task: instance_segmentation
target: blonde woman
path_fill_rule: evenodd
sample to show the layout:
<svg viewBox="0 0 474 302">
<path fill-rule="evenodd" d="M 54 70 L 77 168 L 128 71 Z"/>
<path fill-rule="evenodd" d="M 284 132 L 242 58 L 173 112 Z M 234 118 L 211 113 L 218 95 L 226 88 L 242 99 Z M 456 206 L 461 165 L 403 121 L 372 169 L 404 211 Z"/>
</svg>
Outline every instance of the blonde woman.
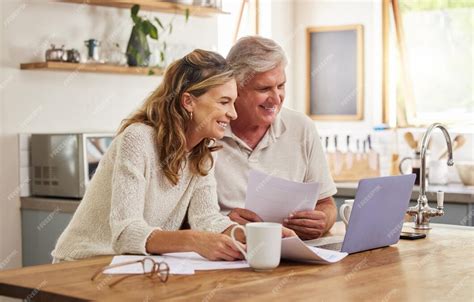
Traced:
<svg viewBox="0 0 474 302">
<path fill-rule="evenodd" d="M 100 255 L 123 254 L 154 254 L 193 251 L 211 260 L 229 260 L 242 259 L 241 255 L 233 245 L 229 236 L 233 223 L 228 217 L 219 213 L 213 169 L 214 160 L 211 153 L 219 149 L 214 143 L 214 138 L 221 138 L 230 121 L 238 118 L 233 105 L 237 95 L 236 84 L 232 70 L 223 57 L 215 53 L 202 50 L 195 50 L 169 66 L 160 85 L 134 114 L 123 122 L 118 134 L 101 161 L 81 203 L 70 223 L 60 237 L 52 254 L 54 262 L 79 259 Z M 187 213 L 191 230 L 179 230 Z"/>
</svg>

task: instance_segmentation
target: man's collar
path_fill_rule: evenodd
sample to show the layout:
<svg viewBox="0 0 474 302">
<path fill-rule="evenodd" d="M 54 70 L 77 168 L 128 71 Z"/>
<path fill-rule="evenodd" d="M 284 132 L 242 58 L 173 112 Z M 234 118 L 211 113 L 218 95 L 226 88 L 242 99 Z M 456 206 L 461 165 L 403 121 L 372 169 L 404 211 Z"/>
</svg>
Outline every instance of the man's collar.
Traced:
<svg viewBox="0 0 474 302">
<path fill-rule="evenodd" d="M 278 113 L 269 130 L 272 135 L 274 139 L 276 139 L 282 135 L 285 132 L 286 128 L 285 124 L 282 117 L 282 112 L 284 109 L 285 108 L 281 108 L 280 112 Z"/>
</svg>

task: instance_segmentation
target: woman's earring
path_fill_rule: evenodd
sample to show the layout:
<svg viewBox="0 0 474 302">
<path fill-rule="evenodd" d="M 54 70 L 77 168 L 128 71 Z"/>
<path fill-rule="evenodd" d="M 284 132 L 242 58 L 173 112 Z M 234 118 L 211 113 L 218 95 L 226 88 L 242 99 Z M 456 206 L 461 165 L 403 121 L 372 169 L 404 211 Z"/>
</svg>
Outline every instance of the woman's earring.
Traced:
<svg viewBox="0 0 474 302">
<path fill-rule="evenodd" d="M 190 112 L 190 120 L 193 120 L 193 112 Z"/>
</svg>

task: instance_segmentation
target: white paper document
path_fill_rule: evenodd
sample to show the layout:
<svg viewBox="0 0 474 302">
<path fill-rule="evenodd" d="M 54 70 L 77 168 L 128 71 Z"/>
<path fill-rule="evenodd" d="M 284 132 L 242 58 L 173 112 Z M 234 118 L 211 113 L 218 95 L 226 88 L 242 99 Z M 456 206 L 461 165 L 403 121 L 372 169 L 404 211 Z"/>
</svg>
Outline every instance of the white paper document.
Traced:
<svg viewBox="0 0 474 302">
<path fill-rule="evenodd" d="M 284 219 L 288 217 L 290 213 L 297 211 L 310 210 L 314 210 L 319 196 L 320 184 L 316 182 L 310 183 L 303 183 L 291 181 L 280 178 L 252 169 L 249 173 L 246 197 L 245 208 L 254 212 L 262 218 L 266 222 L 273 222 L 282 223 Z"/>
<path fill-rule="evenodd" d="M 208 270 L 231 269 L 248 268 L 249 264 L 245 260 L 237 261 L 210 261 L 193 252 L 185 253 L 170 253 L 156 256 L 122 255 L 113 257 L 110 265 L 133 261 L 140 260 L 146 257 L 150 257 L 157 262 L 165 261 L 168 265 L 170 269 L 170 274 L 186 275 L 190 275 L 194 274 L 196 270 Z M 312 247 L 307 245 L 297 237 L 282 238 L 282 244 L 281 257 L 285 259 L 315 263 L 326 264 L 338 262 L 349 254 L 340 252 L 328 250 Z M 103 272 L 106 274 L 142 274 L 143 270 L 140 263 L 137 263 L 110 269 Z M 146 262 L 145 272 L 151 271 L 151 262 Z"/>
<path fill-rule="evenodd" d="M 180 274 L 189 275 L 194 274 L 194 268 L 186 264 L 182 261 L 169 261 L 165 260 L 163 256 L 149 256 L 127 255 L 122 255 L 120 256 L 114 256 L 110 265 L 126 262 L 132 261 L 141 260 L 146 257 L 150 257 L 157 262 L 166 261 L 170 269 L 170 274 Z M 106 270 L 104 273 L 107 274 L 143 274 L 142 264 L 136 263 Z M 145 269 L 148 273 L 151 269 L 151 263 L 147 261 Z"/>
<path fill-rule="evenodd" d="M 170 269 L 170 274 L 191 275 L 195 273 L 195 270 L 206 270 L 229 269 L 245 268 L 249 267 L 248 263 L 244 260 L 240 261 L 210 261 L 193 252 L 188 252 L 186 253 L 172 253 L 164 254 L 161 256 L 149 256 L 125 255 L 115 256 L 110 264 L 115 264 L 132 261 L 140 260 L 146 257 L 150 257 L 157 262 L 161 262 L 163 261 L 167 263 Z M 142 274 L 143 270 L 140 263 L 137 263 L 106 270 L 104 273 L 109 274 Z M 146 262 L 148 265 L 144 268 L 148 273 L 151 269 L 151 262 Z"/>
<path fill-rule="evenodd" d="M 324 249 L 309 246 L 305 244 L 302 240 L 297 237 L 282 238 L 282 244 L 281 257 L 285 259 L 307 262 L 323 264 L 328 264 L 337 262 L 341 260 L 346 257 L 348 253 Z"/>
<path fill-rule="evenodd" d="M 232 269 L 245 268 L 250 267 L 246 260 L 234 261 L 211 261 L 204 258 L 198 254 L 194 252 L 185 252 L 183 253 L 169 253 L 163 255 L 164 261 L 168 263 L 170 262 L 194 268 L 194 270 L 207 270 L 228 269 Z"/>
</svg>

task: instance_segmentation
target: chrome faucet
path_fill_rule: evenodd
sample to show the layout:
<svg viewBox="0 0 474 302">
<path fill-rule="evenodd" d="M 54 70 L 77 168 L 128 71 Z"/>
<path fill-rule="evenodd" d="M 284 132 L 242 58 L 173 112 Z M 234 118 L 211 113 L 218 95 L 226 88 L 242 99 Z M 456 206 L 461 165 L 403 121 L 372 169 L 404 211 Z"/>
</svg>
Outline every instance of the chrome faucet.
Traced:
<svg viewBox="0 0 474 302">
<path fill-rule="evenodd" d="M 451 139 L 446 127 L 439 123 L 434 123 L 428 128 L 423 137 L 420 152 L 421 159 L 420 180 L 420 191 L 416 206 L 409 207 L 406 212 L 411 216 L 415 216 L 415 221 L 414 229 L 430 229 L 429 221 L 431 217 L 440 216 L 444 215 L 444 209 L 443 205 L 444 199 L 444 192 L 440 191 L 437 192 L 437 208 L 431 208 L 428 203 L 428 200 L 426 196 L 426 154 L 431 133 L 435 128 L 439 128 L 444 135 L 448 149 L 448 158 L 447 165 L 450 166 L 454 165 L 453 159 Z"/>
</svg>

